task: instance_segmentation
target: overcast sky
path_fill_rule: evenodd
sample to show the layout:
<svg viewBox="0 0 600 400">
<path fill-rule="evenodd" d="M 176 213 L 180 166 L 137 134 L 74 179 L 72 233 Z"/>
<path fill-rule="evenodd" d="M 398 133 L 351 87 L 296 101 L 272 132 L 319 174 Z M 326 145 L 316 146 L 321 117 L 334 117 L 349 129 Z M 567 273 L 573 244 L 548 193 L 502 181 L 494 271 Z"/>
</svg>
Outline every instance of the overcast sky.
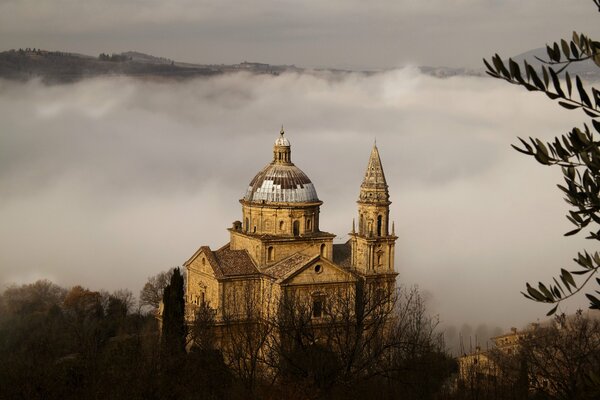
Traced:
<svg viewBox="0 0 600 400">
<path fill-rule="evenodd" d="M 423 65 L 480 67 L 482 57 L 498 52 L 511 56 L 569 36 L 573 30 L 594 33 L 598 20 L 591 0 L 376 0 L 367 2 L 356 0 L 262 0 L 242 1 L 218 0 L 0 0 L 0 49 L 31 47 L 94 54 L 135 50 L 182 61 L 205 63 L 237 63 L 245 60 L 313 67 L 317 66 L 355 68 L 386 68 L 413 63 Z"/>
</svg>

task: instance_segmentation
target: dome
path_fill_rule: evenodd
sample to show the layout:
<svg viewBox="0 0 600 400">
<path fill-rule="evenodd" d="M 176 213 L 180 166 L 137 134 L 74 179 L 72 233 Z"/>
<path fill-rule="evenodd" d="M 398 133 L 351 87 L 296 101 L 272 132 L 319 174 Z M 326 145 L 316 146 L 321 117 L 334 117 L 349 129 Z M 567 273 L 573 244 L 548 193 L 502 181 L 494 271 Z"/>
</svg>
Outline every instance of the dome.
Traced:
<svg viewBox="0 0 600 400">
<path fill-rule="evenodd" d="M 313 184 L 304 172 L 292 164 L 285 165 L 272 162 L 262 169 L 251 181 L 244 197 L 245 201 L 259 202 L 263 201 L 270 202 L 319 202 L 316 190 Z"/>
<path fill-rule="evenodd" d="M 274 156 L 273 161 L 262 169 L 251 181 L 244 197 L 244 201 L 255 202 L 319 202 L 316 191 L 314 186 L 306 174 L 291 162 L 291 148 L 288 139 L 284 137 L 283 126 L 280 135 L 276 140 L 273 148 Z"/>
<path fill-rule="evenodd" d="M 289 140 L 282 135 L 276 139 L 275 144 L 277 146 L 290 146 L 290 144 Z"/>
<path fill-rule="evenodd" d="M 280 135 L 276 140 L 274 144 L 276 146 L 283 146 L 290 147 L 290 143 L 288 139 L 284 137 L 284 134 L 285 132 L 282 125 L 280 133 Z"/>
</svg>

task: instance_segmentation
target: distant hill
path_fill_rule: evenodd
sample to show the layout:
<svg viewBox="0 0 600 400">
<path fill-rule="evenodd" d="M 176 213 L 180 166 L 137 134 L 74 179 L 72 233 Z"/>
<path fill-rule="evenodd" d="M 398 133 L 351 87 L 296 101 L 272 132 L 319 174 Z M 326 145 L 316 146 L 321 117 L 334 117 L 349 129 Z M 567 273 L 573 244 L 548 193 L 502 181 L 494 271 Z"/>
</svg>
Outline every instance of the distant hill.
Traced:
<svg viewBox="0 0 600 400">
<path fill-rule="evenodd" d="M 420 66 L 419 69 L 422 73 L 440 78 L 446 78 L 456 76 L 485 76 L 485 73 L 480 69 L 476 70 L 464 68 L 438 67 Z"/>
<path fill-rule="evenodd" d="M 80 54 L 27 48 L 0 52 L 0 78 L 25 81 L 34 78 L 39 78 L 48 83 L 61 83 L 72 82 L 91 77 L 106 76 L 129 76 L 147 79 L 182 79 L 211 76 L 226 73 L 244 71 L 257 74 L 270 74 L 277 75 L 284 72 L 310 72 L 315 73 L 324 72 L 338 74 L 353 72 L 374 73 L 373 71 L 354 71 L 339 69 L 305 69 L 290 65 L 272 65 L 264 63 L 244 61 L 238 64 L 200 64 L 180 62 L 135 51 L 129 51 L 117 54 L 101 54 L 97 57 Z M 420 66 L 417 68 L 424 74 L 442 78 L 457 76 L 486 76 L 483 68 L 478 69 Z M 545 56 L 545 49 L 536 49 L 512 58 L 516 60 L 528 59 L 533 64 L 539 64 L 533 56 Z M 597 70 L 592 67 L 572 66 L 584 69 L 581 76 L 600 77 Z"/>
<path fill-rule="evenodd" d="M 182 79 L 215 75 L 229 72 L 242 71 L 265 74 L 278 74 L 287 70 L 300 70 L 293 66 L 273 66 L 268 64 L 244 62 L 239 64 L 229 65 L 209 65 L 182 63 L 168 59 L 131 51 L 119 54 L 101 54 L 97 57 L 57 51 L 49 51 L 37 49 L 20 49 L 0 52 L 0 78 L 15 80 L 26 80 L 37 77 L 48 83 L 60 83 L 71 82 L 91 77 L 117 75 L 156 79 Z"/>
</svg>

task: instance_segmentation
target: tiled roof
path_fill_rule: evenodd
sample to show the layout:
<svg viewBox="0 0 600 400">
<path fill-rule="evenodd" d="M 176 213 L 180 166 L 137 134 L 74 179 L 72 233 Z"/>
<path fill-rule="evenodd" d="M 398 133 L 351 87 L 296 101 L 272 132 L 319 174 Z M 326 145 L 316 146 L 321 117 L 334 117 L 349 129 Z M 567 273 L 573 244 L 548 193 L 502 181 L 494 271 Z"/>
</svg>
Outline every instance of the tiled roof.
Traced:
<svg viewBox="0 0 600 400">
<path fill-rule="evenodd" d="M 319 201 L 314 185 L 306 175 L 306 174 L 293 164 L 288 165 L 282 164 L 278 164 L 273 162 L 264 167 L 251 181 L 244 197 L 244 200 L 258 202 L 262 201 L 275 202 L 308 202 Z"/>
<path fill-rule="evenodd" d="M 351 265 L 351 245 L 349 240 L 345 243 L 341 244 L 333 244 L 333 261 L 338 265 L 346 269 L 350 269 Z"/>
<path fill-rule="evenodd" d="M 222 277 L 230 277 L 237 276 L 258 274 L 259 272 L 250 256 L 246 250 L 231 250 L 229 244 L 227 244 L 216 251 L 212 252 L 216 261 Z"/>
<path fill-rule="evenodd" d="M 316 257 L 307 255 L 300 253 L 296 253 L 291 256 L 282 260 L 279 262 L 265 269 L 264 273 L 278 279 L 280 279 L 286 276 L 293 271 L 305 265 L 309 261 Z"/>
</svg>

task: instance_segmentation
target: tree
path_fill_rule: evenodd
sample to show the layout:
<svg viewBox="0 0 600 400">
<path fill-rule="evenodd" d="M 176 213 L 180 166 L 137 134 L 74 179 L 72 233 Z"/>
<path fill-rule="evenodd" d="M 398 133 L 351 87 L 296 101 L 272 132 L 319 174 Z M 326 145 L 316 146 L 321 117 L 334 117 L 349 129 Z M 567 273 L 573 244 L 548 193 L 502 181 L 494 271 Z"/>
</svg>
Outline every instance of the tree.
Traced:
<svg viewBox="0 0 600 400">
<path fill-rule="evenodd" d="M 497 54 L 492 57 L 490 62 L 483 60 L 490 76 L 521 86 L 530 91 L 540 91 L 563 107 L 572 110 L 579 109 L 591 118 L 592 129 L 585 123 L 583 129 L 575 127 L 568 133 L 556 138 L 553 142 L 544 143 L 538 138 L 520 139 L 520 146 L 513 146 L 517 151 L 533 157 L 541 164 L 549 166 L 561 166 L 565 184 L 558 187 L 564 192 L 566 202 L 571 205 L 567 218 L 576 227 L 564 236 L 574 235 L 585 228 L 592 228 L 587 239 L 600 241 L 600 136 L 600 91 L 594 87 L 587 88 L 579 76 L 571 77 L 567 69 L 571 64 L 590 60 L 600 69 L 600 43 L 582 34 L 574 32 L 571 41 L 564 40 L 546 46 L 548 60 L 541 60 L 541 71 L 536 69 L 526 61 L 523 62 L 523 73 L 519 64 L 511 59 L 506 62 Z M 574 260 L 579 268 L 569 271 L 563 268 L 558 278 L 554 278 L 551 284 L 538 283 L 537 289 L 527 282 L 525 297 L 538 302 L 556 304 L 546 315 L 551 315 L 555 313 L 560 302 L 579 293 L 600 269 L 600 256 L 598 252 L 589 253 L 585 251 L 578 254 Z M 600 309 L 599 291 L 585 293 L 592 309 Z M 583 282 L 577 282 L 572 275 L 579 275 L 583 277 Z M 597 7 L 600 12 L 600 0 L 592 0 Z M 600 286 L 600 278 L 595 279 Z"/>
<path fill-rule="evenodd" d="M 172 360 L 176 360 L 184 354 L 185 354 L 186 336 L 187 331 L 185 323 L 184 298 L 184 284 L 183 277 L 180 272 L 179 268 L 176 268 L 171 276 L 170 283 L 164 288 L 163 299 L 163 304 L 161 342 L 162 351 L 166 362 L 168 363 Z"/>
<path fill-rule="evenodd" d="M 327 300 L 323 303 L 320 317 L 315 317 L 313 302 L 302 293 L 289 292 L 280 303 L 275 337 L 280 378 L 286 386 L 294 387 L 301 398 L 321 397 L 332 398 L 415 398 L 424 399 L 433 398 L 441 389 L 442 384 L 450 372 L 450 359 L 445 355 L 440 335 L 436 332 L 437 320 L 428 316 L 424 302 L 416 287 L 396 289 L 384 282 L 375 283 L 359 281 L 354 288 L 338 288 L 328 293 Z"/>
<path fill-rule="evenodd" d="M 164 289 L 169 283 L 175 268 L 172 268 L 167 271 L 160 272 L 156 275 L 149 277 L 146 283 L 140 293 L 140 306 L 151 306 L 154 310 L 158 309 L 159 305 L 163 298 L 163 293 Z"/>
<path fill-rule="evenodd" d="M 507 348 L 498 347 L 487 353 L 494 380 L 476 382 L 473 388 L 490 398 L 492 393 L 510 394 L 511 389 L 524 388 L 516 393 L 521 398 L 528 398 L 555 399 L 597 399 L 600 394 L 599 388 L 590 378 L 590 371 L 597 371 L 600 367 L 600 320 L 583 314 L 581 310 L 572 316 L 556 315 L 552 321 L 541 324 L 532 324 L 531 328 L 521 332 L 515 346 Z"/>
<path fill-rule="evenodd" d="M 224 290 L 225 301 L 223 305 L 221 318 L 223 323 L 221 347 L 226 364 L 239 378 L 250 396 L 254 396 L 258 381 L 266 381 L 270 372 L 266 358 L 266 352 L 269 342 L 273 340 L 274 326 L 272 322 L 274 306 L 276 299 L 272 291 L 262 286 L 260 280 L 255 280 L 232 285 Z"/>
<path fill-rule="evenodd" d="M 539 327 L 522 341 L 520 356 L 527 366 L 530 385 L 538 392 L 543 394 L 545 398 L 554 399 L 596 399 L 600 393 L 595 385 L 590 385 L 588 373 L 592 371 L 597 371 L 600 367 L 600 321 L 585 316 L 579 311 L 573 316 L 567 317 L 563 314 L 556 316 L 554 320 L 549 326 Z"/>
</svg>

